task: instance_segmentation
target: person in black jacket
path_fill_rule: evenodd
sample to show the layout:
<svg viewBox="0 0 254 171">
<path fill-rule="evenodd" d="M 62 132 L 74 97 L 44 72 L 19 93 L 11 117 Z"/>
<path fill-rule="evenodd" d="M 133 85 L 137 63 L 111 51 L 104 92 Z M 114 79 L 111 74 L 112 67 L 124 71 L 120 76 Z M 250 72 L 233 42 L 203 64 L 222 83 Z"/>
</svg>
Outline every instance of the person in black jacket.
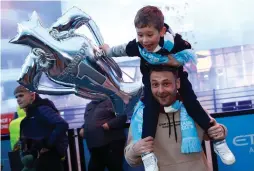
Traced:
<svg viewBox="0 0 254 171">
<path fill-rule="evenodd" d="M 124 149 L 126 138 L 124 131 L 125 126 L 127 117 L 126 115 L 116 116 L 110 99 L 99 101 L 92 101 L 87 105 L 84 117 L 85 122 L 82 129 L 80 131 L 80 136 L 85 138 L 91 157 L 88 166 L 88 171 L 104 171 L 106 167 L 110 171 L 123 171 L 123 165 Z"/>
<path fill-rule="evenodd" d="M 68 139 L 66 133 L 68 129 L 68 123 L 60 116 L 59 112 L 53 103 L 53 102 L 47 99 L 42 99 L 38 94 L 31 92 L 24 87 L 20 86 L 16 88 L 14 93 L 17 99 L 19 106 L 23 108 L 26 112 L 26 117 L 22 121 L 20 125 L 20 137 L 21 155 L 22 161 L 25 166 L 24 170 L 49 171 L 63 171 L 62 160 L 65 156 L 68 145 Z M 29 98 L 22 98 L 27 97 Z"/>
</svg>

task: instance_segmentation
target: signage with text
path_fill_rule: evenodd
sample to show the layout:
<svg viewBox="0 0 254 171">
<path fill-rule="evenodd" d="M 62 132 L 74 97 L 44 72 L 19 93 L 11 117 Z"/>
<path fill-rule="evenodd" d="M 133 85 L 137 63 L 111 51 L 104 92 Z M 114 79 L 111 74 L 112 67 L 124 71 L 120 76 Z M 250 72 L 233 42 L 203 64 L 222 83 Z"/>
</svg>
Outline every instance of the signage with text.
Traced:
<svg viewBox="0 0 254 171">
<path fill-rule="evenodd" d="M 1 117 L 1 135 L 5 134 L 9 134 L 9 125 L 12 120 L 14 116 L 14 114 L 12 113 L 8 113 L 10 114 L 2 114 Z"/>
<path fill-rule="evenodd" d="M 216 119 L 219 123 L 223 124 L 227 127 L 228 131 L 228 134 L 226 138 L 227 143 L 229 147 L 234 154 L 236 158 L 236 162 L 232 165 L 228 166 L 222 163 L 220 159 L 217 156 L 218 170 L 221 171 L 254 171 L 254 111 L 253 114 L 240 115 L 236 116 L 232 116 L 216 118 Z"/>
</svg>

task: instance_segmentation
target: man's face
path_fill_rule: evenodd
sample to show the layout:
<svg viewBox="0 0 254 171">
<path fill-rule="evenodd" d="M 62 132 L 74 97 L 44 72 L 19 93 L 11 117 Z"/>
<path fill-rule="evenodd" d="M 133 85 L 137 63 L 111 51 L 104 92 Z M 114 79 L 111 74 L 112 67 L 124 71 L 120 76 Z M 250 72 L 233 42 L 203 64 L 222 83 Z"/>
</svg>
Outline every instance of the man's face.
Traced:
<svg viewBox="0 0 254 171">
<path fill-rule="evenodd" d="M 32 102 L 34 98 L 34 94 L 29 92 L 22 92 L 15 94 L 15 96 L 17 100 L 17 102 L 20 108 L 24 109 L 25 108 Z"/>
<path fill-rule="evenodd" d="M 152 93 L 156 100 L 163 106 L 169 106 L 174 103 L 176 99 L 177 89 L 180 88 L 180 82 L 179 78 L 176 78 L 172 72 L 166 71 L 153 71 L 151 74 L 150 78 L 151 82 L 151 87 Z"/>
<path fill-rule="evenodd" d="M 158 45 L 160 40 L 160 37 L 163 37 L 165 33 L 165 28 L 164 28 L 160 31 L 158 31 L 155 27 L 151 26 L 147 26 L 147 27 L 140 28 L 136 28 L 137 35 L 138 41 L 148 52 L 153 52 Z"/>
</svg>

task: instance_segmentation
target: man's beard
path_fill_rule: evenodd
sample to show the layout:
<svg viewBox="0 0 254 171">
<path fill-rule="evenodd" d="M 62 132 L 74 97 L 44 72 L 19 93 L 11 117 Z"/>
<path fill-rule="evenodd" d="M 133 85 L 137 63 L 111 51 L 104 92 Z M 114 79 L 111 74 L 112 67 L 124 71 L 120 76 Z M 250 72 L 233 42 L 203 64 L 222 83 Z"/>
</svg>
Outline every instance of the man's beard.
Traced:
<svg viewBox="0 0 254 171">
<path fill-rule="evenodd" d="M 164 93 L 164 96 L 163 94 L 158 96 L 157 99 L 158 102 L 165 107 L 172 105 L 176 100 L 176 97 L 177 91 L 171 93 L 170 92 Z M 168 102 L 164 103 L 165 99 L 166 101 Z M 164 104 L 161 104 L 162 103 Z"/>
</svg>

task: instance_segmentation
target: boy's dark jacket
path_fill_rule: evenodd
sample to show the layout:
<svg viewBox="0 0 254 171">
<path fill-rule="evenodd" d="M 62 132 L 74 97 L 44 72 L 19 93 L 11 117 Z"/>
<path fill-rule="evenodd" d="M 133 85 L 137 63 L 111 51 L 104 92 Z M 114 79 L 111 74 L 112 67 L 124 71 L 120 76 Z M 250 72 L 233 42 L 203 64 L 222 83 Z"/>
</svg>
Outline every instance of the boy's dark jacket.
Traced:
<svg viewBox="0 0 254 171">
<path fill-rule="evenodd" d="M 36 94 L 35 100 L 32 104 L 28 106 L 26 113 L 27 115 L 21 123 L 20 128 L 21 142 L 22 146 L 26 144 L 28 149 L 24 149 L 26 153 L 31 153 L 35 155 L 40 149 L 45 148 L 52 150 L 56 150 L 61 158 L 66 154 L 66 152 L 68 145 L 68 138 L 66 133 L 68 130 L 68 123 L 60 116 L 59 112 L 51 101 L 47 99 L 43 99 Z"/>
<path fill-rule="evenodd" d="M 142 138 L 149 136 L 155 136 L 158 119 L 158 113 L 160 109 L 160 105 L 153 97 L 151 90 L 150 79 L 150 69 L 155 66 L 148 63 L 141 55 L 139 51 L 139 47 L 143 47 L 134 39 L 127 44 L 125 51 L 128 56 L 139 56 L 141 60 L 140 61 L 140 70 L 143 76 L 142 81 L 144 85 L 144 97 L 143 101 L 145 105 L 144 111 L 143 127 L 142 134 Z M 197 97 L 192 89 L 192 86 L 188 79 L 188 73 L 183 71 L 183 65 L 178 70 L 178 75 L 180 79 L 180 88 L 178 90 L 183 100 L 183 102 L 189 114 L 192 114 L 198 112 L 206 115 L 197 101 Z M 191 49 L 191 44 L 185 41 L 180 34 L 175 34 L 174 39 L 174 47 L 170 52 L 163 48 L 157 52 L 162 55 L 174 54 L 186 49 Z M 163 47 L 164 39 L 165 38 L 161 37 L 159 44 L 162 48 Z M 168 25 L 164 24 L 168 32 L 171 32 Z M 196 103 L 195 107 L 191 106 L 194 102 Z"/>
<path fill-rule="evenodd" d="M 149 78 L 150 68 L 154 66 L 150 64 L 142 58 L 141 54 L 140 54 L 138 46 L 142 47 L 142 45 L 137 42 L 135 38 L 134 40 L 130 41 L 126 46 L 126 48 L 125 50 L 128 56 L 139 56 L 141 59 L 140 66 L 140 70 L 143 76 L 142 83 L 143 81 L 144 86 L 146 86 L 150 87 L 150 80 Z M 180 34 L 175 34 L 174 39 L 174 45 L 173 49 L 170 52 L 165 49 L 162 49 L 155 53 L 158 53 L 164 55 L 174 54 L 183 50 L 192 48 L 189 42 L 185 41 Z M 164 41 L 163 37 L 161 37 L 159 44 L 162 48 L 163 47 Z M 163 25 L 167 28 L 168 33 L 169 31 L 170 33 L 170 29 L 168 25 L 166 24 Z"/>
</svg>

